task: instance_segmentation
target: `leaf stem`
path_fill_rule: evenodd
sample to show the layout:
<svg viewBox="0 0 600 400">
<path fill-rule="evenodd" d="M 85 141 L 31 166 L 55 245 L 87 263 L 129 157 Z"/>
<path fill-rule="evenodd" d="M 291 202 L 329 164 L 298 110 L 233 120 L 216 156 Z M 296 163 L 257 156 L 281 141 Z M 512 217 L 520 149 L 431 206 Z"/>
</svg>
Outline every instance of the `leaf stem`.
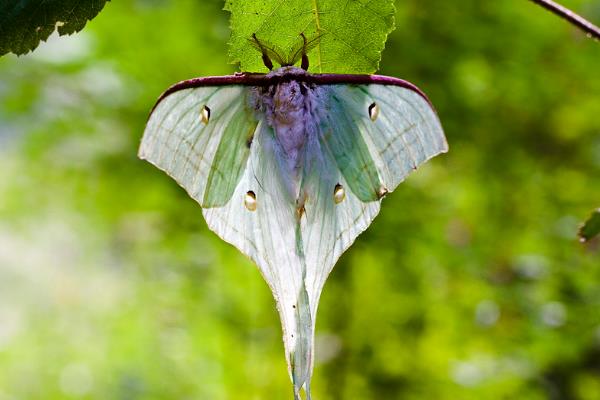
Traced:
<svg viewBox="0 0 600 400">
<path fill-rule="evenodd" d="M 566 20 L 570 23 L 586 33 L 588 37 L 592 37 L 600 41 L 600 28 L 584 18 L 567 8 L 551 0 L 530 0 L 558 16 Z"/>
</svg>

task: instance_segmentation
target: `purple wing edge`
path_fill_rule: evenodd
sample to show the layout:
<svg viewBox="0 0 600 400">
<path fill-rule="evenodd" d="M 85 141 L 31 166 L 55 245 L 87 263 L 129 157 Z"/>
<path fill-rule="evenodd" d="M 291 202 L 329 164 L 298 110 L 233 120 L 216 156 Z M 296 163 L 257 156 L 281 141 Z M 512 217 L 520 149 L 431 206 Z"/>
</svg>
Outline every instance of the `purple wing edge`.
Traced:
<svg viewBox="0 0 600 400">
<path fill-rule="evenodd" d="M 433 105 L 425 93 L 412 83 L 398 78 L 380 75 L 354 74 L 313 74 L 284 76 L 267 76 L 266 74 L 250 73 L 239 73 L 234 75 L 201 77 L 182 81 L 175 84 L 168 88 L 157 100 L 150 114 L 151 114 L 161 101 L 169 95 L 180 90 L 208 86 L 242 85 L 247 86 L 269 86 L 284 81 L 293 80 L 323 85 L 352 84 L 362 85 L 371 84 L 389 85 L 402 87 L 413 91 L 425 99 L 435 112 Z"/>
</svg>

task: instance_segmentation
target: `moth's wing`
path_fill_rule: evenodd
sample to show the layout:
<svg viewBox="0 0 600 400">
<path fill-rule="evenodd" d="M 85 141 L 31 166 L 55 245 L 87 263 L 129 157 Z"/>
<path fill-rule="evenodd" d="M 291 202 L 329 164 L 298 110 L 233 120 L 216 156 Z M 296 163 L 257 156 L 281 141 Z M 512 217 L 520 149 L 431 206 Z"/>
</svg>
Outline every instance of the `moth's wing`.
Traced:
<svg viewBox="0 0 600 400">
<path fill-rule="evenodd" d="M 313 148 L 309 152 L 314 155 L 312 160 L 308 163 L 303 175 L 303 189 L 306 193 L 305 217 L 300 221 L 307 269 L 306 285 L 310 302 L 315 312 L 323 285 L 327 277 L 340 256 L 352 245 L 358 235 L 367 229 L 380 210 L 380 201 L 364 201 L 351 190 L 351 184 L 339 167 L 333 154 L 320 138 L 327 133 L 322 125 L 318 137 L 307 145 Z M 336 199 L 335 190 L 341 190 L 344 194 Z M 344 135 L 348 132 L 338 131 L 339 135 Z"/>
<path fill-rule="evenodd" d="M 439 119 L 428 101 L 418 92 L 398 86 L 373 84 L 359 85 L 326 85 L 322 93 L 320 121 L 318 125 L 318 136 L 320 151 L 312 151 L 319 154 L 321 159 L 310 163 L 318 167 L 306 171 L 304 178 L 311 202 L 306 207 L 306 222 L 303 227 L 309 297 L 312 304 L 317 302 L 324 282 L 338 258 L 371 223 L 380 209 L 380 198 L 388 192 L 394 190 L 403 179 L 418 166 L 439 153 L 447 151 L 447 144 Z M 341 185 L 345 193 L 344 199 L 338 203 L 334 199 L 334 192 L 337 184 Z"/>
<path fill-rule="evenodd" d="M 209 227 L 226 241 L 232 244 L 255 262 L 272 291 L 276 301 L 282 323 L 284 340 L 289 370 L 297 395 L 302 387 L 308 382 L 312 368 L 312 342 L 314 326 L 308 300 L 304 279 L 306 267 L 301 245 L 295 200 L 290 197 L 286 175 L 282 174 L 280 152 L 273 129 L 262 119 L 259 124 L 252 144 L 247 166 L 230 200 L 223 207 L 203 208 L 203 214 Z M 250 191 L 257 202 L 254 211 L 245 205 Z"/>
<path fill-rule="evenodd" d="M 449 149 L 438 116 L 426 98 L 418 92 L 401 86 L 377 84 L 365 85 L 330 85 L 331 93 L 330 104 L 335 113 L 329 113 L 326 122 L 334 131 L 339 130 L 345 132 L 325 136 L 324 141 L 331 150 L 340 169 L 356 195 L 364 201 L 375 200 L 377 193 L 382 194 L 395 189 L 410 172 L 429 159 Z"/>
<path fill-rule="evenodd" d="M 229 200 L 245 169 L 249 153 L 249 143 L 258 123 L 249 105 L 249 88 L 241 85 L 207 86 L 188 88 L 173 92 L 160 101 L 150 115 L 139 150 L 139 157 L 147 160 L 171 176 L 197 201 L 204 207 L 216 207 L 224 205 Z"/>
</svg>

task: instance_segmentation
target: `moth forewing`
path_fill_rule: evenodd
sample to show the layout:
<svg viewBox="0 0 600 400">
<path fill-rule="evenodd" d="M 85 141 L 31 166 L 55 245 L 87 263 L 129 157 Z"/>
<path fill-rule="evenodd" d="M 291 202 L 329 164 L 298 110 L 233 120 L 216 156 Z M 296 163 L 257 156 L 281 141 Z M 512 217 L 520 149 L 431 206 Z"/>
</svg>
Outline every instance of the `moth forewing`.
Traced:
<svg viewBox="0 0 600 400">
<path fill-rule="evenodd" d="M 172 93 L 159 102 L 151 114 L 140 147 L 139 156 L 149 161 L 173 177 L 190 195 L 204 207 L 222 206 L 229 200 L 240 179 L 242 171 L 246 166 L 249 150 L 246 144 L 248 135 L 255 131 L 258 122 L 248 104 L 249 87 L 242 85 L 211 86 L 188 88 Z"/>
<path fill-rule="evenodd" d="M 355 86 L 341 87 L 337 89 L 343 93 L 347 108 L 352 114 L 363 116 L 357 122 L 360 126 L 360 130 L 374 161 L 386 191 L 393 191 L 402 180 L 412 171 L 421 164 L 439 153 L 447 151 L 447 146 L 444 134 L 437 115 L 425 98 L 415 91 L 402 87 L 391 85 L 372 84 Z M 377 119 L 373 121 L 368 111 L 374 103 L 378 108 Z"/>
</svg>

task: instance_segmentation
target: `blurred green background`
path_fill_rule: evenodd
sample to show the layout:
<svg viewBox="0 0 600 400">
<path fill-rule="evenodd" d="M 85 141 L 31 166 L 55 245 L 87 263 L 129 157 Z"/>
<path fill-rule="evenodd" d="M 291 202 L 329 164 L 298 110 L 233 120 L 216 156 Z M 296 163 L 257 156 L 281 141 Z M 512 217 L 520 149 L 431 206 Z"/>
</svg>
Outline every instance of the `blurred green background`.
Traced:
<svg viewBox="0 0 600 400">
<path fill-rule="evenodd" d="M 388 41 L 379 72 L 411 80 L 429 94 L 441 117 L 452 150 L 420 169 L 384 201 L 381 215 L 339 262 L 324 289 L 317 327 L 317 356 L 313 390 L 315 399 L 600 399 L 600 244 L 580 245 L 576 238 L 577 225 L 600 203 L 600 45 L 528 1 L 397 1 L 397 28 Z M 66 38 L 53 38 L 32 54 L 0 58 L 0 399 L 291 399 L 291 388 L 284 359 L 279 320 L 268 288 L 253 264 L 207 229 L 198 205 L 164 173 L 135 157 L 148 113 L 158 95 L 170 84 L 189 77 L 233 73 L 234 66 L 227 64 L 228 16 L 219 0 L 113 0 L 82 33 Z M 564 4 L 600 23 L 600 1 L 564 0 Z"/>
</svg>

